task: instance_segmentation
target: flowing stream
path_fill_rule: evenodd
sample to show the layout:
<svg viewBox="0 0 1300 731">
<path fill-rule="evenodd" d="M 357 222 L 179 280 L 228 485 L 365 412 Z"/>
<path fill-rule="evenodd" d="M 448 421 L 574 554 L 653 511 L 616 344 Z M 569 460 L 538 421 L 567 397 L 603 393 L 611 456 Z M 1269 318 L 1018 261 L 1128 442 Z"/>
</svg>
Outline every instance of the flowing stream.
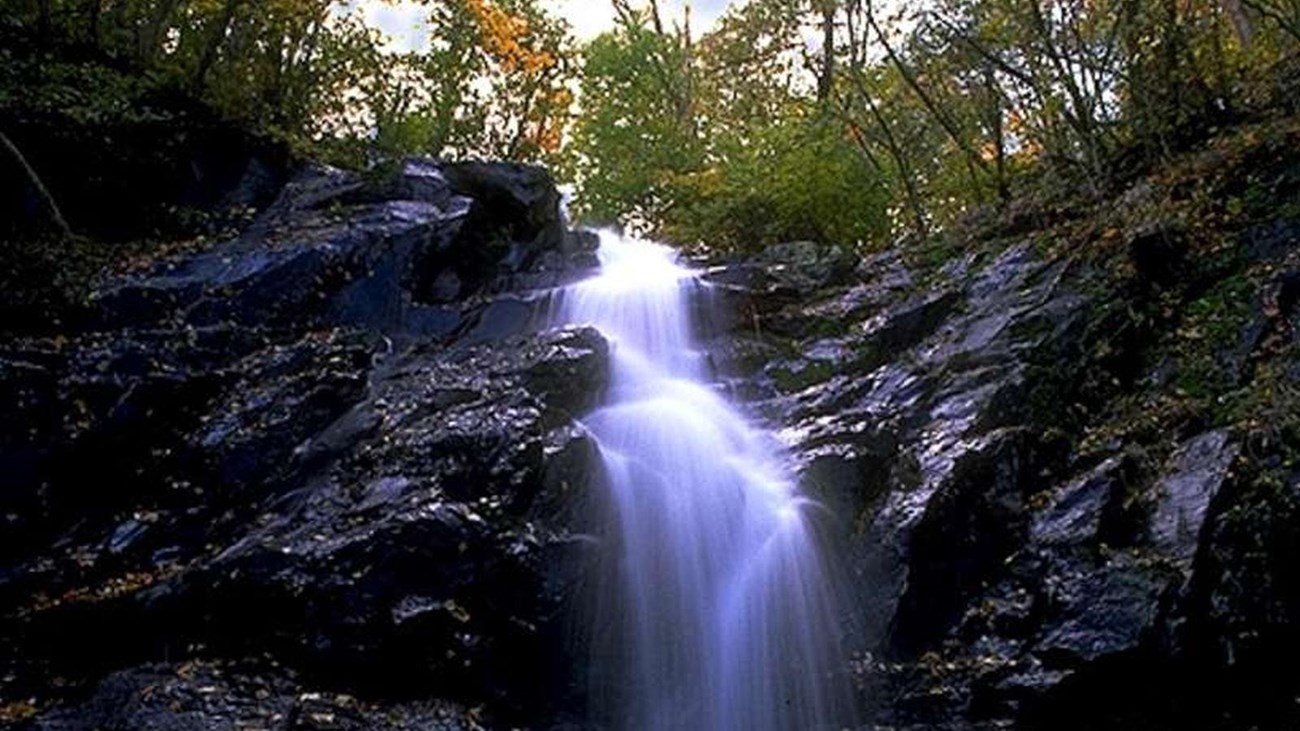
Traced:
<svg viewBox="0 0 1300 731">
<path fill-rule="evenodd" d="M 697 345 L 692 314 L 705 285 L 664 246 L 605 233 L 601 236 L 599 275 L 568 288 L 561 301 L 563 322 L 595 325 L 612 344 L 612 378 L 606 404 L 583 421 L 598 442 L 608 485 L 609 568 L 603 572 L 593 624 L 593 713 L 601 724 L 632 731 L 802 731 L 847 725 L 850 714 L 837 636 L 839 618 L 807 513 L 811 504 L 800 497 L 780 460 L 781 450 L 770 435 L 752 425 L 709 384 L 709 369 Z"/>
</svg>

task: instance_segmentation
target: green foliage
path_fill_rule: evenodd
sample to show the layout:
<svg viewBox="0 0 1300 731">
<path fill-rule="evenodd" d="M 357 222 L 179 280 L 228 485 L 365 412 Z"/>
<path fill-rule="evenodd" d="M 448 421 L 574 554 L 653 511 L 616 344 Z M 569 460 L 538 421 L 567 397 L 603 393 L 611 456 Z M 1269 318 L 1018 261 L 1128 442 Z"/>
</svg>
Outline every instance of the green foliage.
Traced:
<svg viewBox="0 0 1300 731">
<path fill-rule="evenodd" d="M 680 204 L 669 212 L 664 225 L 666 236 L 685 243 L 699 241 L 714 247 L 733 250 L 753 249 L 781 241 L 810 240 L 859 245 L 876 240 L 888 231 L 887 197 L 878 177 L 859 161 L 840 127 L 829 120 L 793 119 L 779 121 L 754 131 L 746 140 L 724 138 L 717 155 L 726 163 L 675 179 L 674 194 Z"/>
<path fill-rule="evenodd" d="M 753 0 L 734 4 L 707 34 L 693 33 L 687 16 L 665 18 L 654 1 L 614 0 L 617 27 L 577 49 L 564 23 L 546 11 L 545 0 L 418 0 L 427 17 L 428 43 L 421 51 L 399 52 L 363 21 L 356 2 L 337 0 L 13 0 L 0 8 L 0 117 L 55 115 L 89 127 L 151 118 L 159 94 L 199 98 L 229 119 L 329 161 L 361 166 L 415 152 L 454 158 L 493 157 L 545 162 L 578 187 L 577 213 L 591 221 L 630 223 L 684 245 L 744 249 L 783 239 L 813 239 L 871 248 L 902 240 L 926 242 L 978 211 L 1001 207 L 1028 189 L 1051 185 L 1101 199 L 1145 171 L 1200 143 L 1218 129 L 1295 101 L 1291 70 L 1300 46 L 1300 8 L 1294 0 L 956 0 L 903 4 L 858 0 Z M 1257 206 L 1247 194 L 1226 203 L 1246 211 Z"/>
<path fill-rule="evenodd" d="M 681 244 L 724 249 L 750 249 L 783 240 L 806 239 L 854 244 L 875 240 L 888 230 L 887 197 L 882 191 L 880 173 L 864 165 L 848 130 L 818 107 L 792 92 L 791 83 L 796 70 L 784 38 L 767 24 L 775 23 L 785 32 L 798 27 L 785 5 L 768 1 L 749 4 L 697 46 L 683 26 L 667 33 L 652 12 L 626 12 L 618 29 L 597 38 L 586 47 L 581 90 L 582 115 L 578 119 L 569 153 L 570 166 L 581 185 L 579 214 L 593 220 L 632 222 Z"/>
<path fill-rule="evenodd" d="M 675 95 L 690 84 L 683 74 L 682 54 L 674 40 L 652 31 L 640 18 L 593 40 L 585 50 L 581 92 L 583 114 L 576 124 L 569 154 L 572 173 L 582 184 L 581 215 L 603 222 L 625 217 L 658 223 L 674 203 L 674 179 L 698 170 L 704 161 L 704 145 L 691 116 L 684 116 Z"/>
<path fill-rule="evenodd" d="M 20 113 L 57 113 L 91 126 L 142 109 L 140 98 L 154 91 L 168 90 L 200 98 L 230 120 L 289 143 L 304 152 L 362 164 L 371 151 L 395 155 L 411 153 L 538 159 L 555 152 L 563 136 L 571 101 L 566 58 L 567 28 L 533 0 L 425 0 L 431 37 L 427 52 L 396 53 L 377 30 L 365 24 L 355 2 L 326 0 L 31 0 L 10 5 L 0 16 L 4 46 L 17 45 L 36 73 L 20 77 L 0 70 L 0 109 L 21 107 Z"/>
<path fill-rule="evenodd" d="M 667 27 L 653 2 L 639 10 L 623 1 L 620 28 L 588 46 L 579 118 L 570 155 L 588 215 L 634 222 L 684 243 L 744 248 L 776 238 L 813 238 L 878 246 L 910 228 L 921 242 L 979 208 L 1003 205 L 1027 185 L 1049 184 L 1104 197 L 1139 173 L 1206 139 L 1214 130 L 1287 101 L 1277 82 L 1298 47 L 1293 4 L 1274 0 L 940 0 L 934 3 L 887 5 L 864 0 L 756 0 L 733 6 L 714 30 L 696 40 L 684 26 Z"/>
<path fill-rule="evenodd" d="M 1180 353 L 1176 385 L 1187 397 L 1204 399 L 1233 390 L 1237 376 L 1232 370 L 1246 367 L 1245 363 L 1233 362 L 1246 356 L 1237 352 L 1247 348 L 1239 341 L 1248 336 L 1253 295 L 1259 286 L 1243 277 L 1233 277 L 1220 282 L 1207 293 L 1186 305 L 1185 317 L 1176 332 Z"/>
<path fill-rule="evenodd" d="M 449 157 L 481 157 L 552 161 L 565 135 L 570 116 L 572 76 L 570 42 L 567 25 L 546 13 L 536 0 L 428 0 L 429 49 L 388 58 L 388 68 L 363 87 L 373 113 L 378 150 L 399 154 L 415 149 Z"/>
</svg>

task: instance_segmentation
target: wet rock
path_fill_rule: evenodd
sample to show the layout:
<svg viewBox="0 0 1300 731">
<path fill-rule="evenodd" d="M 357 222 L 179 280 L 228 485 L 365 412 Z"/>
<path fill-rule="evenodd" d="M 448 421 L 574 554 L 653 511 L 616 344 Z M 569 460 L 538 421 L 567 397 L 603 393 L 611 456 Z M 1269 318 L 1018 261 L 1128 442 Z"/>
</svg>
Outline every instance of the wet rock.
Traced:
<svg viewBox="0 0 1300 731">
<path fill-rule="evenodd" d="M 176 468 L 187 430 L 194 427 L 227 378 L 209 347 L 223 336 L 194 332 L 192 339 L 173 340 L 174 335 L 154 332 L 123 336 L 92 336 L 80 342 L 40 341 L 18 344 L 9 352 L 12 390 L 4 394 L 6 412 L 28 418 L 8 425 L 0 442 L 0 461 L 11 465 L 0 504 L 15 514 L 13 543 L 3 557 L 20 562 L 60 529 L 79 522 L 101 529 L 116 519 L 117 511 L 141 501 L 156 499 L 166 490 L 164 476 Z M 131 485 L 131 490 L 107 488 L 103 485 Z"/>
<path fill-rule="evenodd" d="M 284 186 L 272 204 L 251 226 L 253 233 L 262 233 L 273 224 L 286 222 L 292 215 L 318 210 L 333 204 L 341 204 L 365 198 L 361 193 L 367 189 L 366 182 L 357 176 L 339 169 L 323 165 L 308 165 Z"/>
<path fill-rule="evenodd" d="M 940 291 L 909 299 L 875 314 L 857 326 L 855 335 L 860 338 L 857 344 L 860 354 L 858 358 L 858 366 L 869 369 L 883 362 L 892 354 L 913 347 L 932 334 L 942 321 L 952 315 L 953 308 L 959 301 L 958 293 L 951 291 Z"/>
<path fill-rule="evenodd" d="M 801 346 L 796 357 L 770 360 L 764 372 L 781 392 L 796 393 L 826 380 L 835 373 L 854 372 L 869 372 L 890 359 L 891 355 L 916 345 L 932 334 L 943 320 L 951 315 L 958 298 L 955 292 L 947 291 L 909 299 L 885 306 L 859 322 L 845 322 L 842 317 L 846 312 L 830 312 L 827 304 L 812 308 L 812 318 L 831 317 L 844 334 L 835 337 L 813 340 Z M 801 312 L 800 316 L 777 318 L 777 331 L 807 331 L 807 312 Z M 862 314 L 867 307 L 849 305 L 851 313 Z"/>
<path fill-rule="evenodd" d="M 600 239 L 598 234 L 589 230 L 577 230 L 566 232 L 560 251 L 565 254 L 594 254 L 599 247 Z"/>
<path fill-rule="evenodd" d="M 859 262 L 856 257 L 839 245 L 822 245 L 811 242 L 795 242 L 774 245 L 765 249 L 759 257 L 769 278 L 769 287 L 778 290 L 806 292 L 845 282 Z"/>
<path fill-rule="evenodd" d="M 1193 599 L 1185 603 L 1188 620 L 1182 625 L 1179 640 L 1189 662 L 1200 670 L 1217 692 L 1234 698 L 1242 714 L 1253 714 L 1262 725 L 1281 718 L 1293 726 L 1297 712 L 1290 700 L 1291 677 L 1276 670 L 1289 664 L 1300 646 L 1300 608 L 1294 598 L 1300 594 L 1300 572 L 1292 558 L 1300 548 L 1300 481 L 1293 473 L 1280 485 L 1233 489 L 1209 525 L 1191 594 Z"/>
<path fill-rule="evenodd" d="M 29 477 L 16 470 L 7 499 L 26 503 L 21 523 L 27 540 L 51 536 L 76 524 L 83 534 L 108 530 L 133 512 L 178 509 L 198 491 L 205 493 L 201 504 L 184 506 L 193 523 L 202 523 L 232 507 L 273 493 L 279 479 L 293 476 L 295 451 L 306 438 L 325 428 L 362 397 L 375 342 L 368 336 L 331 330 L 276 342 L 263 333 L 222 326 L 203 330 L 141 332 L 90 336 L 52 348 L 35 342 L 23 357 L 42 362 L 30 375 L 37 379 L 13 396 L 40 416 L 0 449 L 3 460 L 26 463 Z M 156 526 L 145 544 L 157 549 L 169 533 Z M 104 485 L 131 485 L 131 489 L 104 489 Z"/>
<path fill-rule="evenodd" d="M 297 209 L 242 238 L 182 260 L 163 263 L 151 271 L 108 286 L 97 295 L 106 325 L 142 324 L 176 316 L 198 327 L 227 321 L 248 325 L 356 325 L 388 330 L 399 329 L 411 297 L 404 283 L 417 276 L 416 267 L 434 250 L 451 246 L 466 210 L 462 208 L 444 212 L 432 204 L 413 201 L 389 201 L 347 211 L 347 216 L 333 211 Z"/>
<path fill-rule="evenodd" d="M 566 423 L 590 410 L 603 401 L 608 369 L 608 345 L 602 336 L 592 328 L 570 328 L 548 333 L 535 342 L 533 349 L 524 349 L 523 356 L 529 362 L 522 372 L 524 386 L 553 409 L 546 417 L 549 424 Z"/>
<path fill-rule="evenodd" d="M 95 297 L 100 326 L 138 325 L 176 319 L 198 327 L 230 320 L 244 325 L 365 327 L 391 333 L 451 334 L 484 303 L 468 303 L 471 295 L 554 286 L 594 266 L 590 236 L 565 232 L 559 211 L 559 196 L 549 175 L 540 168 L 519 165 L 476 163 L 448 165 L 425 159 L 409 159 L 393 177 L 374 183 L 352 174 L 324 167 L 309 167 L 287 186 L 278 199 L 238 238 L 201 253 L 166 262 L 104 285 Z M 455 318 L 441 324 L 432 320 L 426 305 L 466 304 L 445 312 Z"/>
<path fill-rule="evenodd" d="M 895 655 L 917 653 L 942 638 L 960 617 L 965 604 L 1022 542 L 1026 524 L 1024 507 L 1031 457 L 1026 435 L 1018 431 L 995 432 L 949 453 L 926 455 L 921 484 L 888 496 L 864 537 L 873 545 L 863 577 L 873 588 L 870 606 L 890 651 Z"/>
<path fill-rule="evenodd" d="M 1156 507 L 1151 521 L 1151 546 L 1184 570 L 1189 569 L 1201 543 L 1211 506 L 1226 482 L 1230 468 L 1240 451 L 1239 445 L 1231 441 L 1227 430 L 1216 430 L 1197 437 L 1181 445 L 1170 461 L 1163 476 L 1155 486 Z"/>
<path fill-rule="evenodd" d="M 1224 430 L 1198 436 L 1179 447 L 1150 488 L 1143 485 L 1135 463 L 1127 457 L 1115 457 L 1057 491 L 1034 519 L 1025 549 L 1012 560 L 1010 584 L 992 595 L 1006 595 L 1016 584 L 1031 603 L 1033 619 L 1025 636 L 1032 637 L 1017 662 L 1036 671 L 1009 675 L 985 692 L 983 703 L 1021 708 L 1023 712 L 1052 716 L 1065 713 L 1082 694 L 1105 692 L 1131 675 L 1153 672 L 1178 649 L 1192 584 L 1196 579 L 1195 555 L 1202 549 L 1211 504 L 1226 483 L 1228 468 L 1238 451 Z M 970 634 L 998 630 L 986 623 L 967 629 Z"/>
<path fill-rule="evenodd" d="M 1030 539 L 1032 544 L 1045 550 L 1072 550 L 1076 548 L 1094 555 L 1105 547 L 1118 548 L 1133 545 L 1137 538 L 1142 517 L 1132 505 L 1137 490 L 1138 468 L 1134 459 L 1126 455 L 1111 458 L 1079 478 L 1067 484 L 1049 496 L 1046 506 L 1036 514 L 1031 528 Z"/>
<path fill-rule="evenodd" d="M 465 313 L 457 331 L 458 340 L 468 343 L 480 343 L 520 335 L 536 327 L 539 311 L 543 307 L 536 298 L 512 295 L 503 295 Z"/>
<path fill-rule="evenodd" d="M 322 168 L 303 173 L 238 241 L 105 284 L 99 333 L 0 344 L 0 458 L 0 645 L 0 695 L 104 680 L 97 691 L 42 716 L 37 728 L 189 728 L 268 724 L 289 728 L 404 728 L 487 722 L 449 703 L 403 704 L 393 696 L 436 696 L 493 710 L 513 727 L 580 719 L 585 663 L 565 629 L 592 562 L 608 551 L 591 528 L 603 507 L 595 441 L 577 421 L 601 399 L 608 346 L 590 329 L 539 332 L 554 289 L 595 266 L 593 235 L 562 231 L 553 185 L 535 168 L 410 160 L 376 181 Z M 1208 411 L 1137 444 L 1110 438 L 1103 423 L 1167 402 L 1113 400 L 1131 386 L 1166 392 L 1177 382 L 1179 359 L 1136 342 L 1160 333 L 1138 327 L 1111 339 L 1133 303 L 1182 286 L 1186 232 L 1176 220 L 1137 228 L 1128 242 L 1137 291 L 1101 292 L 1086 260 L 1044 261 L 1028 241 L 991 253 L 977 247 L 923 277 L 894 252 L 859 258 L 835 247 L 791 243 L 708 271 L 698 294 L 701 332 L 720 385 L 778 432 L 828 543 L 844 560 L 854 601 L 842 624 L 869 727 L 924 729 L 1037 729 L 1275 727 L 1249 720 L 1294 719 L 1294 680 L 1272 670 L 1300 651 L 1300 578 L 1291 559 L 1300 548 L 1300 483 L 1279 454 L 1261 460 Z M 1219 353 L 1238 387 L 1248 386 L 1263 352 L 1293 344 L 1298 296 L 1287 222 L 1271 222 L 1243 232 L 1243 259 L 1262 268 L 1247 330 Z M 152 659 L 198 657 L 193 679 Z M 265 655 L 292 669 L 215 661 Z M 1074 443 L 1085 416 L 1103 439 Z"/>
<path fill-rule="evenodd" d="M 378 191 L 381 198 L 421 201 L 431 203 L 442 208 L 447 208 L 455 194 L 451 184 L 438 161 L 428 158 L 408 158 L 402 162 L 398 174 Z"/>
<path fill-rule="evenodd" d="M 730 262 L 707 272 L 708 280 L 717 286 L 766 298 L 761 307 L 768 310 L 776 303 L 788 303 L 797 299 L 805 299 L 813 292 L 849 282 L 860 260 L 856 255 L 837 245 L 825 245 L 812 242 L 792 242 L 769 246 L 753 258 Z"/>
<path fill-rule="evenodd" d="M 499 707 L 517 725 L 572 712 L 582 692 L 564 622 L 590 550 L 580 533 L 593 482 L 594 445 L 575 422 L 601 399 L 608 368 L 606 341 L 590 329 L 539 330 L 547 299 L 530 289 L 578 275 L 593 257 L 593 238 L 564 232 L 551 179 L 535 167 L 480 165 L 448 167 L 430 160 L 409 160 L 388 179 L 370 180 L 322 167 L 303 172 L 238 239 L 104 284 L 93 329 L 76 337 L 0 343 L 0 405 L 17 418 L 0 422 L 0 461 L 7 482 L 0 494 L 0 643 L 15 650 L 0 659 L 0 693 L 46 693 L 165 657 L 209 662 L 256 655 L 301 670 L 304 684 L 387 696 L 418 693 Z M 43 716 L 39 728 L 220 728 L 262 723 L 288 728 L 443 728 L 417 706 L 320 710 L 295 716 L 297 679 L 278 690 L 283 671 L 251 673 L 269 683 L 261 706 L 279 720 L 246 713 L 246 688 L 219 672 L 196 687 L 167 679 L 170 668 L 141 668 L 110 676 L 91 699 Z M 133 697 L 139 687 L 165 686 L 166 704 Z"/>
<path fill-rule="evenodd" d="M 764 342 L 775 356 L 749 377 L 754 409 L 781 426 L 805 490 L 833 511 L 847 537 L 857 612 L 849 643 L 874 661 L 859 673 L 873 719 L 893 727 L 967 719 L 971 723 L 1057 722 L 1083 714 L 1077 701 L 1091 693 L 1113 693 L 1169 662 L 1192 630 L 1186 622 L 1204 544 L 1236 447 L 1219 432 L 1185 443 L 1158 472 L 1138 451 L 1102 458 L 1070 476 L 1071 440 L 1052 427 L 1071 422 L 1066 407 L 1087 375 L 1083 369 L 1093 305 L 1071 261 L 1044 262 L 1022 244 L 984 261 L 972 255 L 953 261 L 937 284 L 917 293 L 915 281 L 886 257 L 862 264 L 877 276 L 836 293 L 793 304 L 768 302 L 753 309 L 769 330 L 737 331 L 734 339 Z M 1131 711 L 1141 703 L 1126 695 L 1121 703 Z M 753 274 L 742 286 L 756 287 L 763 277 Z"/>
<path fill-rule="evenodd" d="M 552 671 L 561 659 L 561 616 L 572 582 L 548 579 L 546 572 L 567 570 L 567 564 L 550 561 L 548 546 L 568 541 L 567 529 L 558 521 L 536 526 L 528 516 L 562 511 L 570 495 L 543 495 L 544 488 L 582 488 L 589 465 L 555 446 L 552 430 L 593 406 L 607 367 L 605 342 L 592 330 L 576 329 L 450 352 L 418 346 L 381 364 L 372 375 L 367 397 L 318 439 L 301 444 L 293 457 L 314 468 L 301 471 L 300 489 L 281 500 L 264 502 L 258 524 L 215 556 L 147 592 L 143 609 L 182 631 L 235 652 L 271 649 L 349 687 L 438 687 L 455 696 L 536 709 L 564 690 L 536 684 L 536 676 L 550 676 L 562 685 L 568 676 Z M 538 513 L 539 501 L 555 506 Z"/>
<path fill-rule="evenodd" d="M 376 347 L 370 339 L 343 332 L 326 332 L 310 335 L 300 341 L 261 350 L 230 366 L 238 378 L 213 405 L 200 427 L 189 438 L 196 471 L 212 475 L 224 490 L 245 490 L 254 485 L 264 491 L 293 480 L 297 452 L 304 442 L 326 429 L 363 398 L 368 385 L 365 376 Z"/>
<path fill-rule="evenodd" d="M 600 471 L 591 467 L 600 464 L 599 448 L 593 435 L 580 425 L 571 424 L 551 430 L 546 436 L 543 447 L 544 471 L 542 490 L 529 510 L 529 517 L 540 524 L 554 527 L 571 536 L 576 536 L 585 541 L 601 527 L 600 521 L 605 512 Z"/>
<path fill-rule="evenodd" d="M 589 243 L 589 239 L 572 239 L 566 235 L 559 212 L 560 196 L 550 175 L 544 168 L 520 164 L 466 162 L 448 165 L 442 169 L 453 190 L 474 200 L 476 205 L 471 211 L 471 230 L 491 232 L 493 222 L 510 221 L 508 226 L 489 235 L 475 237 L 484 248 L 484 255 L 501 262 L 506 268 L 517 271 L 528 267 L 544 251 L 563 248 L 566 243 Z"/>
<path fill-rule="evenodd" d="M 1054 575 L 1043 598 L 1050 608 L 1045 631 L 1034 649 L 1039 655 L 1051 659 L 1057 667 L 1094 661 L 1106 656 L 1136 651 L 1157 626 L 1166 585 L 1159 571 L 1147 570 L 1155 567 L 1124 555 L 1118 555 L 1098 566 L 1077 568 L 1073 571 L 1067 568 Z"/>
<path fill-rule="evenodd" d="M 288 731 L 469 731 L 483 728 L 481 715 L 445 702 L 403 703 L 373 703 L 346 694 L 305 688 L 294 674 L 283 669 L 250 662 L 240 663 L 188 663 L 176 666 L 152 665 L 114 673 L 101 682 L 89 699 L 79 705 L 46 713 L 31 725 L 32 731 L 195 731 L 278 728 Z"/>
</svg>

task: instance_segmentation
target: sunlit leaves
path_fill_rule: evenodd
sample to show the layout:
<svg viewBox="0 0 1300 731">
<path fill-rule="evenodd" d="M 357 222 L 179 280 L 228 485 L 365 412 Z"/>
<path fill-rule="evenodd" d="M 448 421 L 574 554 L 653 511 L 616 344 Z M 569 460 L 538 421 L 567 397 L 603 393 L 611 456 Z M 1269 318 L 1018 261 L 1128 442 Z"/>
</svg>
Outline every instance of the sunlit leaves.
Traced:
<svg viewBox="0 0 1300 731">
<path fill-rule="evenodd" d="M 489 157 L 547 161 L 560 147 L 569 122 L 573 100 L 568 28 L 561 21 L 547 14 L 535 0 L 427 0 L 429 50 L 390 60 L 391 70 L 371 89 L 380 148 L 391 152 L 418 151 L 450 157 Z"/>
<path fill-rule="evenodd" d="M 572 104 L 567 28 L 533 0 L 423 0 L 430 38 L 425 51 L 395 51 L 378 30 L 366 24 L 356 0 L 53 0 L 17 10 L 9 20 L 34 28 L 45 27 L 44 8 L 53 27 L 50 43 L 93 43 L 107 56 L 119 58 L 157 80 L 157 86 L 179 88 L 210 103 L 226 116 L 318 154 L 343 152 L 350 162 L 364 163 L 367 147 L 386 155 L 414 153 L 537 159 L 553 154 L 563 142 Z M 102 114 L 97 105 L 86 114 Z M 91 89 L 87 97 L 102 98 Z"/>
<path fill-rule="evenodd" d="M 695 116 L 681 116 L 679 97 L 691 87 L 677 39 L 655 32 L 644 19 L 638 19 L 593 40 L 584 51 L 581 91 L 582 116 L 576 124 L 570 162 L 576 177 L 582 182 L 582 212 L 595 220 L 610 221 L 628 216 L 650 222 L 659 220 L 671 204 L 670 182 L 673 176 L 696 170 L 703 160 L 703 150 L 695 129 Z"/>
</svg>

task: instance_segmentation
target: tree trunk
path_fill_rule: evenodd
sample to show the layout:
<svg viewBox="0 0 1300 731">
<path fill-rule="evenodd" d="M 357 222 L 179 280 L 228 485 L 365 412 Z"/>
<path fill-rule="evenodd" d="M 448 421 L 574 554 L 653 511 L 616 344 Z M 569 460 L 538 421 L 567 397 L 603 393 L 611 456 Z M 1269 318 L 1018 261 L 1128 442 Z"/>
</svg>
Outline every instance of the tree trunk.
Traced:
<svg viewBox="0 0 1300 731">
<path fill-rule="evenodd" d="M 988 128 L 990 148 L 987 149 L 992 153 L 994 181 L 1000 204 L 1004 204 L 1009 200 L 1010 194 L 1007 178 L 1005 130 L 1003 120 L 1003 98 L 993 66 L 985 63 L 982 70 L 983 86 L 979 99 L 985 124 Z"/>
<path fill-rule="evenodd" d="M 0 147 L 4 148 L 13 159 L 21 170 L 47 210 L 50 220 L 63 236 L 72 237 L 72 231 L 52 196 L 26 158 L 8 136 L 0 131 Z"/>
<path fill-rule="evenodd" d="M 889 125 L 860 75 L 854 73 L 852 77 L 855 87 L 884 138 L 886 148 L 893 159 L 898 172 L 899 182 L 903 187 L 908 206 L 912 211 L 917 232 L 923 238 L 928 236 L 929 232 L 924 205 L 916 185 L 916 181 L 906 154 L 893 134 Z"/>
<path fill-rule="evenodd" d="M 201 90 L 206 82 L 206 77 L 215 63 L 232 25 L 241 0 L 226 0 L 217 27 L 205 46 L 195 73 L 193 84 L 195 88 Z"/>
<path fill-rule="evenodd" d="M 38 45 L 42 48 L 47 48 L 51 42 L 52 28 L 52 0 L 41 0 L 38 4 L 38 20 L 37 35 Z"/>
<path fill-rule="evenodd" d="M 963 136 L 949 117 L 939 107 L 921 85 L 916 76 L 894 49 L 875 18 L 874 9 L 868 1 L 866 19 L 870 28 L 875 32 L 887 56 L 903 80 L 935 121 L 962 153 L 971 184 L 978 189 L 980 181 L 976 169 L 988 172 L 986 164 Z"/>
<path fill-rule="evenodd" d="M 1247 48 L 1251 46 L 1254 36 L 1254 30 L 1253 25 L 1243 6 L 1242 0 L 1221 0 L 1221 5 L 1225 12 L 1236 36 L 1242 47 Z"/>
<path fill-rule="evenodd" d="M 835 4 L 830 0 L 822 0 L 821 6 L 823 41 L 823 57 L 818 82 L 818 99 L 824 105 L 830 100 L 834 82 L 835 64 Z"/>
</svg>

